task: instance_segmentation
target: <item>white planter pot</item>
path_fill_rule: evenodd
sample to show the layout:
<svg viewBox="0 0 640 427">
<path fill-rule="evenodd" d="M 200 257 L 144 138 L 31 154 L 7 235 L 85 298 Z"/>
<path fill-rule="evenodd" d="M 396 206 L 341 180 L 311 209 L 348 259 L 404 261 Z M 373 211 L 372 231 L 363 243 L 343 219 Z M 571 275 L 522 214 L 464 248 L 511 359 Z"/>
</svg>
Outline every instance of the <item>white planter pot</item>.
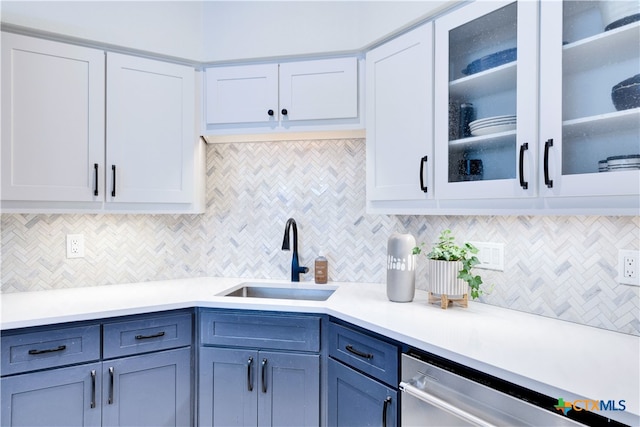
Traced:
<svg viewBox="0 0 640 427">
<path fill-rule="evenodd" d="M 456 296 L 462 296 L 468 293 L 468 285 L 463 279 L 458 279 L 458 275 L 463 266 L 461 261 L 447 261 L 433 260 L 429 259 L 429 271 L 430 277 L 428 289 L 431 293 L 439 295 Z"/>
</svg>

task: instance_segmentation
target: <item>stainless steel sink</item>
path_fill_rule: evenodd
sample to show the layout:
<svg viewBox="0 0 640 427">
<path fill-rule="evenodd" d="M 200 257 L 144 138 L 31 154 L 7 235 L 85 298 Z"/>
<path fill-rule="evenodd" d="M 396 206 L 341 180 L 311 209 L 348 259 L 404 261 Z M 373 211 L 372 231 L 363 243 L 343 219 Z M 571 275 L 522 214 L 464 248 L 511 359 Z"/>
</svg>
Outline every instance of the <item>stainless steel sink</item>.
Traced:
<svg viewBox="0 0 640 427">
<path fill-rule="evenodd" d="M 230 297 L 257 298 L 279 299 L 300 300 L 325 301 L 335 292 L 336 288 L 316 287 L 298 287 L 274 284 L 244 283 L 230 289 L 219 295 Z"/>
</svg>

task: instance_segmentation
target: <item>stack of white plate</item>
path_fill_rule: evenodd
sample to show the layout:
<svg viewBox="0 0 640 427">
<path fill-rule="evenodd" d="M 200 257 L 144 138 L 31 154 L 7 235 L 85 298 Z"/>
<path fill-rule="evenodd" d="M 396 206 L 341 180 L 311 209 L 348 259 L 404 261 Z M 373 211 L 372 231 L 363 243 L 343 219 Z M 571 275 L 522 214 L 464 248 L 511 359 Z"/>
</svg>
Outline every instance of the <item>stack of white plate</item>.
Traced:
<svg viewBox="0 0 640 427">
<path fill-rule="evenodd" d="M 636 154 L 634 155 L 625 155 L 609 157 L 607 159 L 607 163 L 608 171 L 631 170 L 640 169 L 640 154 Z"/>
<path fill-rule="evenodd" d="M 503 116 L 497 116 L 476 120 L 469 124 L 470 131 L 473 136 L 478 136 L 514 130 L 516 129 L 516 115 L 505 115 Z"/>
</svg>

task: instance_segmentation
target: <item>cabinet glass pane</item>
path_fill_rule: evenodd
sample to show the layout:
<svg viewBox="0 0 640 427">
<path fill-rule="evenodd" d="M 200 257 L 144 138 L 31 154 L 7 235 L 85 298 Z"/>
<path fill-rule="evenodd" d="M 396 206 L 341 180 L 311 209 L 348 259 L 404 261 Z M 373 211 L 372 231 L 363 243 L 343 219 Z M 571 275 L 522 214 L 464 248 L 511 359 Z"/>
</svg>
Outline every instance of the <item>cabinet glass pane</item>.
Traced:
<svg viewBox="0 0 640 427">
<path fill-rule="evenodd" d="M 577 2 L 568 0 L 563 3 L 562 76 L 562 118 L 563 129 L 562 150 L 562 175 L 602 173 L 640 169 L 640 91 L 636 89 L 636 96 L 625 105 L 614 106 L 612 88 L 622 82 L 631 78 L 640 85 L 640 22 L 633 20 L 640 18 L 640 2 L 630 1 Z M 623 90 L 634 91 L 633 86 Z"/>
<path fill-rule="evenodd" d="M 455 28 L 449 32 L 449 139 L 448 144 L 449 182 L 514 179 L 516 175 L 516 86 L 517 4 L 514 3 Z"/>
</svg>

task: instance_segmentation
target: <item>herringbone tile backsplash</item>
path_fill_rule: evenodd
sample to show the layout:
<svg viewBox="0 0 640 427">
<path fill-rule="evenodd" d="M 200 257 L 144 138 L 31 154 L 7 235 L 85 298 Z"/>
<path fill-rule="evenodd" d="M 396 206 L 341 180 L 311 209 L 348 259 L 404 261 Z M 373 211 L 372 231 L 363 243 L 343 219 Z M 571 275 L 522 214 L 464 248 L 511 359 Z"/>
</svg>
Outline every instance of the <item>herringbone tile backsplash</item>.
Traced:
<svg viewBox="0 0 640 427">
<path fill-rule="evenodd" d="M 218 276 L 284 279 L 289 277 L 291 254 L 281 250 L 285 221 L 292 216 L 298 223 L 300 259 L 303 265 L 311 266 L 319 251 L 323 251 L 329 260 L 329 277 L 331 281 L 386 282 L 386 246 L 389 235 L 395 231 L 412 233 L 418 242 L 433 242 L 442 228 L 450 228 L 460 240 L 503 242 L 505 246 L 505 272 L 482 271 L 484 282 L 496 284 L 491 294 L 481 298 L 486 303 L 640 336 L 640 288 L 619 285 L 615 282 L 618 249 L 639 249 L 640 221 L 638 217 L 572 216 L 407 216 L 367 215 L 365 211 L 365 143 L 363 139 L 284 141 L 209 145 L 207 149 L 207 209 L 204 215 L 34 215 L 3 214 L 1 218 L 2 292 L 18 292 L 200 276 Z M 87 256 L 81 259 L 66 259 L 65 254 L 65 234 L 84 233 Z M 426 282 L 426 262 L 420 262 L 417 271 L 417 286 L 424 289 Z"/>
</svg>

